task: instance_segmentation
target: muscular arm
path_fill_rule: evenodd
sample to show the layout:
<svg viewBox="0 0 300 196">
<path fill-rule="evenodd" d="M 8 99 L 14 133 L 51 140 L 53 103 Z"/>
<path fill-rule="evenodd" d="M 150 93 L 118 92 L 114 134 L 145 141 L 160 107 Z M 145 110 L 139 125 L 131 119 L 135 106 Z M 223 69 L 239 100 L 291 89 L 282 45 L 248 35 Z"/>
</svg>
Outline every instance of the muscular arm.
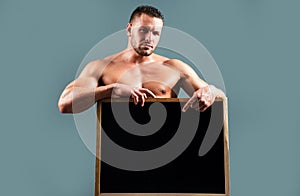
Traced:
<svg viewBox="0 0 300 196">
<path fill-rule="evenodd" d="M 225 95 L 223 91 L 219 89 L 212 85 L 207 84 L 206 82 L 202 80 L 190 66 L 179 60 L 173 59 L 166 61 L 165 63 L 173 67 L 181 73 L 181 77 L 180 84 L 181 86 L 191 97 L 183 109 L 183 111 L 187 110 L 190 107 L 200 111 L 204 111 L 214 102 L 215 98 L 220 97 L 225 97 Z"/>
<path fill-rule="evenodd" d="M 96 102 L 104 98 L 110 97 L 111 92 L 114 86 L 114 84 L 109 85 L 105 86 L 98 86 L 98 81 L 100 77 L 103 70 L 103 61 L 97 60 L 99 61 L 94 61 L 88 64 L 81 73 L 79 77 L 66 86 L 59 99 L 58 105 L 60 112 L 65 113 L 76 113 L 84 111 L 90 107 Z"/>
<path fill-rule="evenodd" d="M 191 97 L 195 91 L 204 87 L 208 86 L 208 84 L 199 77 L 196 73 L 190 66 L 183 62 L 179 60 L 175 59 L 171 59 L 164 62 L 171 67 L 176 70 L 180 73 L 181 80 L 180 81 L 180 87 L 184 89 Z"/>
<path fill-rule="evenodd" d="M 58 102 L 58 107 L 61 113 L 78 113 L 83 111 L 89 108 L 98 101 L 107 98 L 113 97 L 117 98 L 122 97 L 129 97 L 133 98 L 135 104 L 140 103 L 143 107 L 146 97 L 157 97 L 151 91 L 145 88 L 137 87 L 133 87 L 126 84 L 117 83 L 113 83 L 101 86 L 98 86 L 98 82 L 101 77 L 106 65 L 110 63 L 103 60 L 97 60 L 99 61 L 94 61 L 88 64 L 81 73 L 79 77 L 75 80 L 70 83 L 64 90 L 61 95 Z"/>
</svg>

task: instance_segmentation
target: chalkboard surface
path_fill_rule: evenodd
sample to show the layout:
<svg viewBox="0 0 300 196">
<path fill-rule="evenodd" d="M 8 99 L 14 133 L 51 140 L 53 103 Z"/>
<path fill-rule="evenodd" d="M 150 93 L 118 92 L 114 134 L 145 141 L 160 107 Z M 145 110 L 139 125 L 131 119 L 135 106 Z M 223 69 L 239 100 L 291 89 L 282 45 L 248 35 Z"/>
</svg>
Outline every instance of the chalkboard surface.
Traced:
<svg viewBox="0 0 300 196">
<path fill-rule="evenodd" d="M 128 109 L 132 119 L 140 124 L 147 124 L 151 119 L 149 112 L 149 107 L 158 100 L 147 101 L 144 107 L 136 106 L 131 102 L 121 101 L 113 102 L 114 106 L 112 108 L 112 102 L 106 101 L 99 104 L 98 117 L 101 124 L 102 134 L 105 132 L 109 139 L 118 145 L 124 148 L 136 151 L 149 151 L 160 147 L 172 139 L 176 133 L 181 123 L 182 115 L 188 118 L 193 116 L 197 116 L 198 126 L 193 138 L 186 148 L 178 157 L 166 164 L 160 167 L 152 169 L 139 171 L 133 171 L 115 167 L 97 159 L 98 162 L 96 174 L 96 194 L 115 193 L 165 193 L 211 195 L 229 195 L 229 190 L 228 186 L 229 174 L 227 132 L 227 127 L 224 131 L 224 125 L 227 126 L 227 123 L 223 124 L 220 128 L 220 134 L 217 136 L 216 141 L 209 151 L 203 156 L 199 156 L 199 150 L 202 143 L 206 136 L 212 113 L 212 108 L 200 113 L 193 110 L 189 110 L 185 113 L 181 112 L 182 102 L 187 101 L 184 99 L 170 99 L 160 102 L 166 110 L 166 117 L 163 124 L 158 131 L 146 136 L 136 135 L 127 131 L 119 124 L 114 115 L 115 111 L 119 113 Z M 227 108 L 223 100 L 214 103 L 214 118 L 219 118 L 224 120 L 224 113 Z M 103 153 L 107 147 L 101 142 L 99 146 Z"/>
</svg>

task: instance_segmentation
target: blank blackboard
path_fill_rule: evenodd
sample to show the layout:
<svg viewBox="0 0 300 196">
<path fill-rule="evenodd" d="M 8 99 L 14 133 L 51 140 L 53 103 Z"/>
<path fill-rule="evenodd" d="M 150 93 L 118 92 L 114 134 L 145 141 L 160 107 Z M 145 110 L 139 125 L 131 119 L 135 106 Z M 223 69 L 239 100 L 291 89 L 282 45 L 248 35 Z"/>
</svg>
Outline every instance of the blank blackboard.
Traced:
<svg viewBox="0 0 300 196">
<path fill-rule="evenodd" d="M 148 99 L 144 107 L 137 106 L 127 99 L 117 99 L 115 100 L 106 100 L 98 103 L 97 117 L 97 147 L 95 193 L 96 196 L 113 195 L 155 195 L 202 196 L 229 195 L 229 163 L 228 142 L 227 103 L 226 99 L 220 99 L 215 102 L 213 106 L 201 113 L 191 109 L 184 113 L 181 110 L 182 106 L 188 99 Z M 112 141 L 123 148 L 135 151 L 143 152 L 158 148 L 172 139 L 178 130 L 183 117 L 187 119 L 197 119 L 197 125 L 195 134 L 190 142 L 184 150 L 173 160 L 159 167 L 151 169 L 135 171 L 117 167 L 105 162 L 105 149 L 109 147 L 103 141 L 103 133 Z M 124 115 L 130 114 L 132 120 L 141 125 L 149 123 L 152 120 L 148 110 L 157 102 L 161 103 L 160 107 L 164 107 L 166 112 L 164 122 L 160 128 L 152 134 L 146 136 L 137 135 L 127 132 L 115 118 L 116 112 L 118 115 L 125 111 Z M 215 118 L 220 118 L 222 122 L 214 143 L 208 152 L 203 155 L 199 156 L 199 150 L 207 138 L 208 127 L 213 114 Z M 212 115 L 212 108 L 214 111 Z"/>
</svg>

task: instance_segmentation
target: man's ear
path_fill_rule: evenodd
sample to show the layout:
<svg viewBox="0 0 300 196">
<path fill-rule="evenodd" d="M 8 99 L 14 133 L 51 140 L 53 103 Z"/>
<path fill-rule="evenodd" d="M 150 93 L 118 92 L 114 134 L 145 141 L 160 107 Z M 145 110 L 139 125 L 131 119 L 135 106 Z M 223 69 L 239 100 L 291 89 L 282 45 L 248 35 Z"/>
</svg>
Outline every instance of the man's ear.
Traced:
<svg viewBox="0 0 300 196">
<path fill-rule="evenodd" d="M 131 36 L 132 24 L 133 23 L 128 23 L 126 27 L 126 31 L 128 36 L 130 37 Z"/>
</svg>

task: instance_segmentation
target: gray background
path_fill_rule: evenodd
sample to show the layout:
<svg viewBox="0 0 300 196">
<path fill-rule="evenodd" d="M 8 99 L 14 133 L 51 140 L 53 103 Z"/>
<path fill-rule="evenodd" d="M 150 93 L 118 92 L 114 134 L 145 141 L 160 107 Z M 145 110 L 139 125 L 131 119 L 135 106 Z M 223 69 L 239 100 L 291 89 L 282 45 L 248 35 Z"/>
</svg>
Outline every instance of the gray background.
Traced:
<svg viewBox="0 0 300 196">
<path fill-rule="evenodd" d="M 97 43 L 110 34 L 125 28 L 130 13 L 139 4 L 149 4 L 157 6 L 166 15 L 166 25 L 185 31 L 203 43 L 213 56 L 219 66 L 224 79 L 229 100 L 229 111 L 231 170 L 231 186 L 232 196 L 273 195 L 283 195 L 296 196 L 300 195 L 299 113 L 299 103 L 300 93 L 298 87 L 300 31 L 299 22 L 300 15 L 299 11 L 300 1 L 294 0 L 229 0 L 225 1 L 209 0 L 186 1 L 172 0 L 157 1 L 131 0 L 80 0 L 47 1 L 33 0 L 0 0 L 0 61 L 1 65 L 0 80 L 1 93 L 0 154 L 0 195 L 45 196 L 71 196 L 93 195 L 94 185 L 94 157 L 85 146 L 78 135 L 72 115 L 63 115 L 58 112 L 57 105 L 58 98 L 65 85 L 73 80 L 81 61 L 87 52 Z"/>
</svg>

